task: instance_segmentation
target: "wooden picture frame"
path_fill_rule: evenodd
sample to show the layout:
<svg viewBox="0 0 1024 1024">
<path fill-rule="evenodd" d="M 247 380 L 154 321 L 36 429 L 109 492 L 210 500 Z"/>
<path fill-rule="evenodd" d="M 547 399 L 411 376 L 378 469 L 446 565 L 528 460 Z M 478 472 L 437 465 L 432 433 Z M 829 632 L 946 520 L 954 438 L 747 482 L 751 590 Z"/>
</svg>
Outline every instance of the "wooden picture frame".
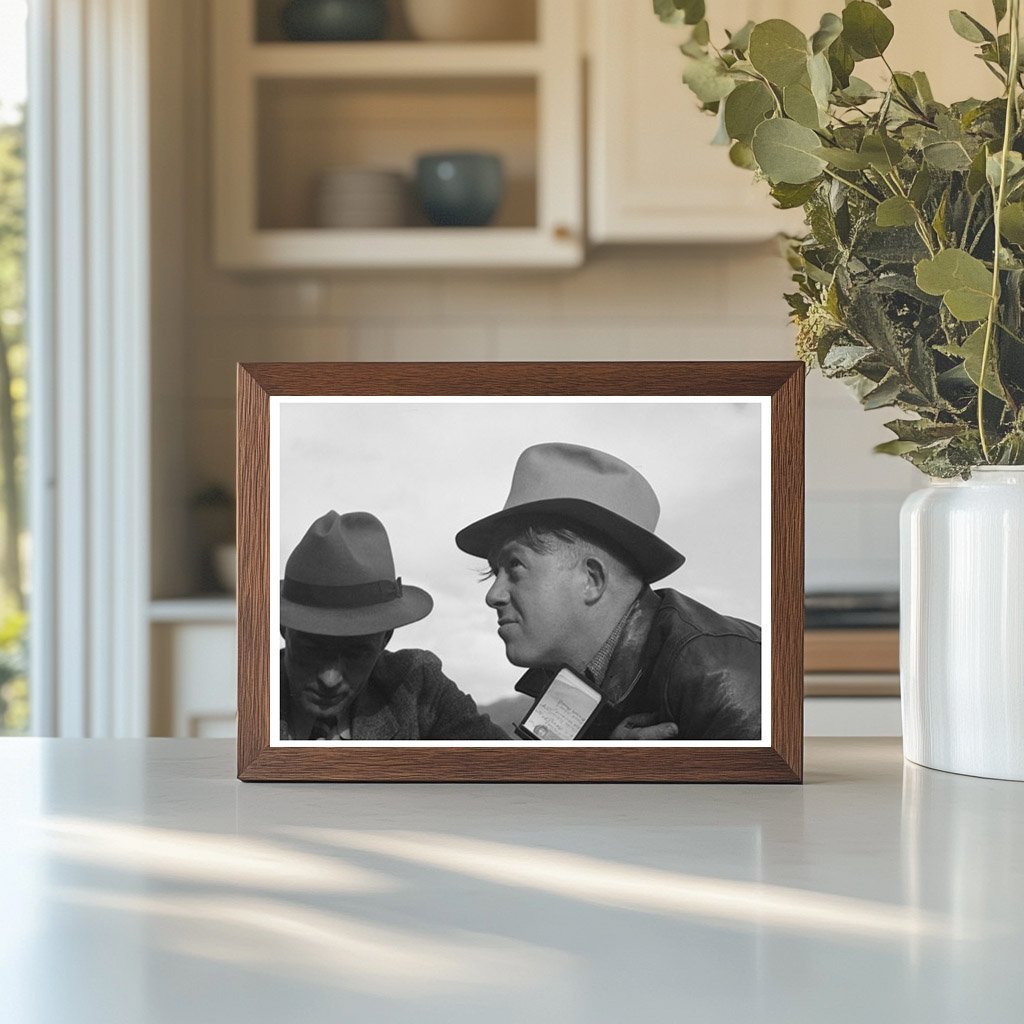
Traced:
<svg viewBox="0 0 1024 1024">
<path fill-rule="evenodd" d="M 244 781 L 674 782 L 802 782 L 803 747 L 804 367 L 800 362 L 485 363 L 295 363 L 239 364 L 237 372 L 238 601 L 238 778 Z M 689 742 L 555 745 L 517 741 L 463 745 L 401 743 L 366 746 L 346 743 L 290 746 L 272 731 L 271 694 L 277 624 L 270 622 L 272 578 L 272 480 L 271 401 L 396 402 L 424 402 L 522 402 L 535 395 L 538 402 L 706 402 L 761 402 L 762 427 L 762 518 L 771 578 L 761 586 L 771 633 L 765 639 L 765 662 L 770 668 L 761 740 L 757 744 L 705 745 Z M 504 494 L 487 497 L 497 509 Z"/>
</svg>

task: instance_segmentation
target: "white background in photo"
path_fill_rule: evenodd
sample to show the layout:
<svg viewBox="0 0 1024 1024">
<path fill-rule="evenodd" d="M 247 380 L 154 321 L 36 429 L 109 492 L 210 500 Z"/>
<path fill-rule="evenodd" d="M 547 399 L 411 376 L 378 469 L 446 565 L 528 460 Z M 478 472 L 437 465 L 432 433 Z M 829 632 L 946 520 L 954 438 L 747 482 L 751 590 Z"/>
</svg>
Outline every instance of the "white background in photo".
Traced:
<svg viewBox="0 0 1024 1024">
<path fill-rule="evenodd" d="M 282 401 L 280 405 L 280 569 L 312 521 L 327 511 L 369 511 L 382 520 L 391 540 L 398 573 L 407 583 L 424 587 L 436 601 L 433 613 L 424 620 L 396 631 L 391 648 L 423 647 L 441 656 L 447 674 L 481 703 L 510 696 L 522 670 L 508 664 L 495 627 L 496 615 L 483 601 L 488 585 L 479 578 L 485 563 L 458 550 L 453 537 L 460 528 L 503 507 L 518 454 L 532 444 L 557 441 L 587 445 L 617 455 L 641 471 L 655 489 L 663 509 L 657 533 L 687 556 L 683 568 L 654 586 L 671 586 L 726 614 L 761 623 L 761 405 L 752 402 L 676 403 L 585 402 L 581 403 L 427 403 Z"/>
</svg>

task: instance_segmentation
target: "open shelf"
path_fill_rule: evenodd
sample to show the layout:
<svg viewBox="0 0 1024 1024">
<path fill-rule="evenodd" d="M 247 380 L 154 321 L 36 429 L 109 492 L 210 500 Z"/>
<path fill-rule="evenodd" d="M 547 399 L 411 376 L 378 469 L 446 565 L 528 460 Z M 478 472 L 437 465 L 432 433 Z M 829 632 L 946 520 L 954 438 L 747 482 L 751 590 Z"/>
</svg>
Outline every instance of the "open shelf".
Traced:
<svg viewBox="0 0 1024 1024">
<path fill-rule="evenodd" d="M 581 264 L 584 250 L 582 203 L 582 83 L 577 5 L 560 0 L 521 0 L 530 11 L 530 39 L 500 42 L 436 43 L 411 41 L 399 24 L 398 37 L 380 42 L 304 43 L 280 41 L 278 0 L 220 0 L 212 7 L 214 107 L 212 126 L 214 169 L 214 246 L 217 265 L 229 269 L 320 269 L 358 267 L 567 267 Z M 492 222 L 480 228 L 432 228 L 420 210 L 412 184 L 419 155 L 453 151 L 492 153 L 501 157 L 505 180 L 502 203 Z M 384 202 L 379 228 L 353 230 L 321 225 L 316 198 L 325 173 L 352 168 L 401 173 L 410 199 L 400 217 Z"/>
<path fill-rule="evenodd" d="M 317 222 L 315 197 L 322 174 L 336 167 L 361 167 L 398 172 L 405 178 L 407 195 L 405 222 L 401 228 L 381 228 L 388 233 L 431 228 L 415 198 L 414 177 L 417 158 L 424 153 L 453 150 L 490 152 L 499 155 L 504 166 L 505 195 L 491 226 L 463 231 L 461 238 L 502 228 L 537 228 L 537 116 L 535 80 L 345 80 L 268 80 L 257 85 L 258 197 L 257 225 L 260 230 L 329 230 Z"/>
</svg>

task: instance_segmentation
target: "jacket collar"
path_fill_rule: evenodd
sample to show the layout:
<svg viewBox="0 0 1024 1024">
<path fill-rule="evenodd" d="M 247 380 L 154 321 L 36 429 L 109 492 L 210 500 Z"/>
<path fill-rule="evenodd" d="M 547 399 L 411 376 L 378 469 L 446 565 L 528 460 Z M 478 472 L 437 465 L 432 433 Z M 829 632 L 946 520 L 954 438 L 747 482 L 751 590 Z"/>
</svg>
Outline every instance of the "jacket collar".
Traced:
<svg viewBox="0 0 1024 1024">
<path fill-rule="evenodd" d="M 660 599 L 649 587 L 645 587 L 617 628 L 619 635 L 601 679 L 592 681 L 606 702 L 613 707 L 623 703 L 638 683 L 642 674 L 642 652 L 651 630 L 655 614 L 660 605 Z M 528 670 L 517 683 L 515 689 L 534 698 L 541 696 L 556 672 L 550 668 L 537 667 Z"/>
</svg>

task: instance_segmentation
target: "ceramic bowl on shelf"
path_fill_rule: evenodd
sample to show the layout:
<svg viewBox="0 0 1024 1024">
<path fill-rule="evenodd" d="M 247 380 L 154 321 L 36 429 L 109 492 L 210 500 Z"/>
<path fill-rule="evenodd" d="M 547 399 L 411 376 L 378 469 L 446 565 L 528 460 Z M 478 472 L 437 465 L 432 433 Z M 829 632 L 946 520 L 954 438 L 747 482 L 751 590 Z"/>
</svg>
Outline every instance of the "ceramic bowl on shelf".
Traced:
<svg viewBox="0 0 1024 1024">
<path fill-rule="evenodd" d="M 535 8 L 533 0 L 403 0 L 404 11 L 410 28 L 415 37 L 424 41 L 484 41 L 529 39 L 534 37 Z"/>
<path fill-rule="evenodd" d="M 281 25 L 286 39 L 294 41 L 361 41 L 378 40 L 384 36 L 388 20 L 387 0 L 290 0 L 281 11 Z"/>
<path fill-rule="evenodd" d="M 429 222 L 435 226 L 476 227 L 487 225 L 496 215 L 504 195 L 504 174 L 502 159 L 497 154 L 467 151 L 423 154 L 416 162 L 416 192 L 423 210 Z"/>
<path fill-rule="evenodd" d="M 406 221 L 408 186 L 405 176 L 398 172 L 361 167 L 340 167 L 323 172 L 319 180 L 316 198 L 316 224 L 323 228 L 360 229 L 396 228 L 404 225 Z"/>
</svg>

